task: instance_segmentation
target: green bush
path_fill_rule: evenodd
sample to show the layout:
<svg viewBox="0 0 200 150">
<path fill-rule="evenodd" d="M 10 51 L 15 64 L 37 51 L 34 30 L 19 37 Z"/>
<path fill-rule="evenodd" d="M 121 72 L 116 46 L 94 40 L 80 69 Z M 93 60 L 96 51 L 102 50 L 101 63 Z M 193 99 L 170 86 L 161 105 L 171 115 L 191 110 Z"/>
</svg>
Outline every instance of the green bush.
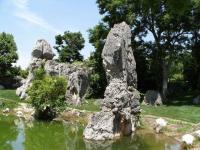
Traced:
<svg viewBox="0 0 200 150">
<path fill-rule="evenodd" d="M 28 69 L 22 70 L 24 69 L 20 69 L 20 76 L 25 79 L 27 78 L 29 71 L 28 73 Z"/>
<path fill-rule="evenodd" d="M 65 78 L 61 77 L 54 77 L 46 76 L 41 80 L 34 80 L 32 85 L 28 90 L 29 99 L 34 107 L 36 108 L 37 113 L 37 117 L 40 119 L 52 119 L 56 114 L 65 104 L 65 95 L 67 82 Z"/>
<path fill-rule="evenodd" d="M 36 68 L 33 72 L 35 81 L 36 80 L 41 80 L 46 77 L 45 76 L 46 73 L 44 69 L 44 66 L 39 67 L 37 70 Z"/>
</svg>

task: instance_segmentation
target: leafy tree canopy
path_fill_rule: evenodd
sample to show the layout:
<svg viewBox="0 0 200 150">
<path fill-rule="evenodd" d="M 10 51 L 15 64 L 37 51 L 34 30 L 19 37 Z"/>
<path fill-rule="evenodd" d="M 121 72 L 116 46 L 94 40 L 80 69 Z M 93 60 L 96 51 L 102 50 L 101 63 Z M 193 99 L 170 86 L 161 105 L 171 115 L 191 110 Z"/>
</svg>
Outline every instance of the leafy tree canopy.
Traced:
<svg viewBox="0 0 200 150">
<path fill-rule="evenodd" d="M 17 49 L 16 42 L 15 44 L 14 37 L 10 34 L 8 34 L 4 32 L 2 33 L 0 33 L 0 76 L 1 78 L 7 76 L 9 76 L 10 72 L 11 74 L 13 70 L 12 68 L 12 64 L 16 62 L 18 58 Z"/>
<path fill-rule="evenodd" d="M 75 61 L 81 61 L 83 60 L 83 56 L 80 54 L 80 50 L 84 48 L 84 45 L 85 41 L 80 32 L 71 32 L 68 31 L 64 32 L 64 35 L 58 35 L 55 37 L 56 41 L 56 46 L 53 47 L 57 50 L 57 51 L 59 55 L 59 61 L 62 62 L 66 62 L 71 63 Z"/>
</svg>

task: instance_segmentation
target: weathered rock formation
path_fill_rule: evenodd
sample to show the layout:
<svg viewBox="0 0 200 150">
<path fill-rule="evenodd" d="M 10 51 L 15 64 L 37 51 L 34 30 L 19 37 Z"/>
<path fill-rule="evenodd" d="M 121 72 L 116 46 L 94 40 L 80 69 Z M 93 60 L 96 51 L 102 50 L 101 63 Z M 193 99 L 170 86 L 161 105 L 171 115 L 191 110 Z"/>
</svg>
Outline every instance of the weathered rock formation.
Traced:
<svg viewBox="0 0 200 150">
<path fill-rule="evenodd" d="M 144 103 L 150 105 L 159 106 L 157 105 L 162 105 L 163 104 L 162 99 L 162 98 L 161 94 L 157 91 L 152 90 L 148 90 L 145 94 L 144 99 Z"/>
<path fill-rule="evenodd" d="M 117 78 L 122 80 L 122 81 L 127 83 L 128 86 L 132 86 L 136 87 L 137 83 L 136 63 L 134 58 L 133 53 L 131 46 L 131 31 L 129 26 L 124 22 L 120 24 L 117 24 L 112 28 L 107 37 L 107 38 L 102 54 L 103 61 L 104 67 L 106 70 L 107 80 L 110 82 L 113 78 Z"/>
<path fill-rule="evenodd" d="M 131 47 L 131 30 L 129 26 L 124 22 L 115 25 L 108 34 L 107 38 L 102 54 L 103 61 L 106 72 L 109 85 L 108 85 L 104 94 L 104 98 L 102 102 L 102 108 L 101 112 L 93 114 L 84 132 L 84 138 L 91 140 L 100 140 L 113 139 L 117 136 L 124 135 L 129 135 L 134 132 L 138 122 L 140 110 L 139 101 L 140 97 L 140 93 L 135 89 L 137 80 L 136 69 L 136 65 L 135 61 Z"/>
<path fill-rule="evenodd" d="M 74 72 L 73 73 L 69 75 L 68 88 L 66 93 L 66 97 L 69 103 L 71 103 L 77 105 L 81 103 L 81 100 L 84 96 L 87 90 L 88 84 L 89 86 L 88 79 L 88 75 L 85 71 L 81 70 Z"/>
<path fill-rule="evenodd" d="M 59 63 L 54 60 L 52 60 L 54 56 L 51 46 L 44 40 L 43 39 L 36 41 L 36 44 L 33 49 L 32 54 L 32 59 L 29 66 L 29 73 L 27 79 L 22 80 L 22 86 L 17 89 L 16 93 L 21 99 L 25 99 L 29 96 L 27 94 L 27 90 L 31 85 L 32 81 L 34 78 L 34 70 L 44 65 L 44 69 L 47 75 L 54 76 L 63 76 L 67 78 L 68 80 L 68 87 L 66 93 L 66 100 L 71 103 L 76 104 L 80 104 L 87 90 L 89 85 L 88 78 L 88 73 L 87 68 L 80 65 L 75 65 L 64 63 Z"/>
<path fill-rule="evenodd" d="M 66 76 L 68 79 L 68 85 L 66 93 L 66 98 L 68 102 L 76 105 L 80 104 L 82 99 L 83 99 L 85 94 L 87 91 L 89 84 L 88 69 L 81 65 L 74 65 L 63 63 L 59 63 L 53 60 L 48 60 L 45 64 L 45 66 L 44 67 L 47 74 L 53 76 Z"/>
<path fill-rule="evenodd" d="M 48 60 L 52 60 L 55 55 L 54 54 L 52 51 L 52 49 L 50 45 L 51 44 L 49 44 L 43 39 L 41 39 L 37 41 L 34 48 L 33 47 L 32 56 L 35 58 L 39 58 Z"/>
</svg>

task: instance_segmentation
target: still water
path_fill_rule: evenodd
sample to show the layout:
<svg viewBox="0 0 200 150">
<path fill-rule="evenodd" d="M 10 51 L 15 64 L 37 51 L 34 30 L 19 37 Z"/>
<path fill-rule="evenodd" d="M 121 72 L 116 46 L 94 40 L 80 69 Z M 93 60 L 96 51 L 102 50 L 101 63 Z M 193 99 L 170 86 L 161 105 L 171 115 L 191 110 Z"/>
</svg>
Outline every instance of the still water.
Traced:
<svg viewBox="0 0 200 150">
<path fill-rule="evenodd" d="M 24 123 L 24 121 L 20 119 L 12 117 L 0 116 L 0 150 L 179 150 L 180 148 L 179 144 L 175 141 L 171 139 L 150 133 L 141 131 L 133 137 L 126 137 L 119 139 L 115 141 L 101 142 L 95 142 L 85 141 L 82 136 L 83 131 L 84 127 L 80 125 L 70 124 L 64 123 L 34 122 L 33 124 L 29 123 Z"/>
</svg>

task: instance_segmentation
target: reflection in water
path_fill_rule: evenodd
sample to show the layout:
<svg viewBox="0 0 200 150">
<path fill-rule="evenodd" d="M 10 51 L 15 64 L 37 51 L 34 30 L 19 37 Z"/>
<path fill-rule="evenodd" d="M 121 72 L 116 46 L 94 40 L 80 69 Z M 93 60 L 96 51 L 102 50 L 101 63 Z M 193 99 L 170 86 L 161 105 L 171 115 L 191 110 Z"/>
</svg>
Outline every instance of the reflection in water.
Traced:
<svg viewBox="0 0 200 150">
<path fill-rule="evenodd" d="M 0 116 L 0 149 L 5 150 L 11 150 L 13 149 L 11 143 L 11 142 L 16 140 L 18 133 L 18 132 L 14 125 L 13 124 L 13 118 L 8 117 L 4 116 Z"/>
<path fill-rule="evenodd" d="M 14 118 L 6 117 L 0 117 L 0 150 L 120 150 L 124 149 L 129 150 L 179 150 L 180 148 L 179 144 L 167 138 L 160 135 L 155 135 L 147 132 L 141 131 L 137 134 L 132 137 L 124 137 L 120 139 L 116 139 L 115 141 L 97 142 L 84 140 L 82 136 L 83 131 L 84 127 L 79 125 L 64 123 L 35 122 L 34 121 L 33 125 L 26 124 L 20 119 L 14 120 Z"/>
<path fill-rule="evenodd" d="M 15 119 L 14 122 L 15 126 L 16 125 L 18 132 L 18 134 L 16 140 L 11 142 L 12 148 L 15 149 L 20 150 L 24 150 L 24 145 L 23 144 L 25 140 L 24 129 L 25 129 L 24 126 L 24 122 L 20 117 L 19 119 Z"/>
<path fill-rule="evenodd" d="M 160 138 L 160 141 L 154 134 L 150 133 L 146 133 L 139 133 L 138 135 L 134 135 L 134 137 L 133 138 L 127 137 L 122 138 L 115 141 L 100 142 L 89 141 L 85 140 L 86 148 L 88 150 L 120 150 L 124 149 L 129 150 L 178 150 L 180 149 L 180 145 L 176 143 L 172 143 L 174 142 L 170 140 L 165 138 Z M 162 135 L 158 136 L 161 137 L 161 136 Z"/>
</svg>

